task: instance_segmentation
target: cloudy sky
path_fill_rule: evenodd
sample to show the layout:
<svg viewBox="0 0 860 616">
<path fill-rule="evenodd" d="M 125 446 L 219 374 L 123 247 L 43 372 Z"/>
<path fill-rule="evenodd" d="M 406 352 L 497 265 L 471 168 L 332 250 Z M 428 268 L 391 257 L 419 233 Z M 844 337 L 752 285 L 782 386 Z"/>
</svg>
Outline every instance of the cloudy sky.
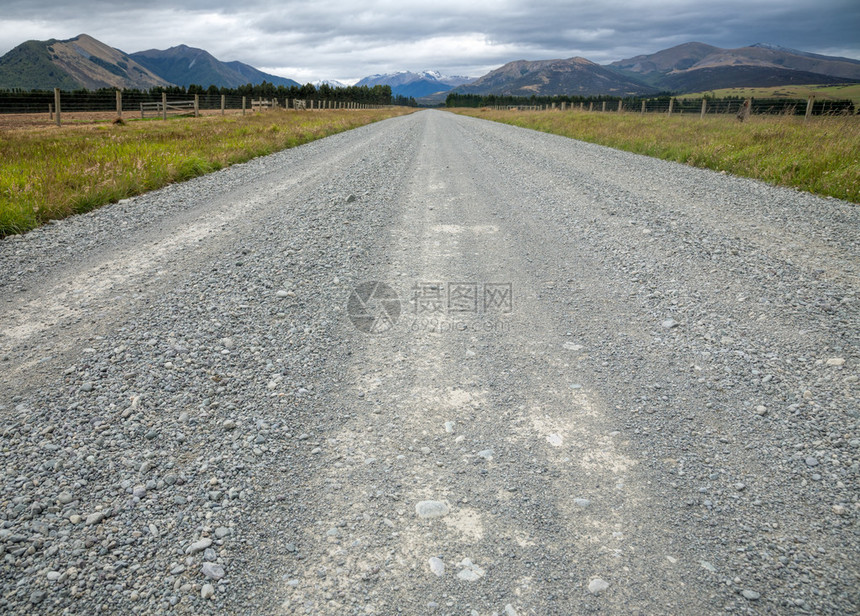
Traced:
<svg viewBox="0 0 860 616">
<path fill-rule="evenodd" d="M 761 41 L 808 51 L 860 59 L 860 3 L 856 0 L 663 0 L 618 2 L 614 0 L 565 1 L 543 0 L 434 0 L 414 3 L 407 0 L 84 0 L 75 3 L 50 0 L 0 0 L 0 55 L 28 39 L 66 39 L 84 33 L 127 52 L 184 44 L 205 49 L 223 61 L 239 60 L 271 73 L 306 82 L 324 78 L 352 82 L 371 73 L 429 69 L 452 75 L 480 76 L 509 61 L 583 56 L 598 63 L 605 63 L 695 40 L 722 47 L 737 47 Z"/>
</svg>

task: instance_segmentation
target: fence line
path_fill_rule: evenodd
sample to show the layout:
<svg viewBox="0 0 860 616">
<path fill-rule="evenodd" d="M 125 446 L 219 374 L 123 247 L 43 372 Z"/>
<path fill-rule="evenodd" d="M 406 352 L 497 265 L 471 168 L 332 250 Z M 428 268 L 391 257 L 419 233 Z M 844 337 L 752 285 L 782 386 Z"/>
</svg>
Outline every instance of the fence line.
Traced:
<svg viewBox="0 0 860 616">
<path fill-rule="evenodd" d="M 663 113 L 669 115 L 697 115 L 704 119 L 707 115 L 734 114 L 742 120 L 753 114 L 760 115 L 802 115 L 807 119 L 812 116 L 837 115 L 855 115 L 858 111 L 853 104 L 847 104 L 843 101 L 816 100 L 815 96 L 809 96 L 803 109 L 796 98 L 783 101 L 776 99 L 721 99 L 674 97 L 666 99 L 618 100 L 616 106 L 609 107 L 607 100 L 599 101 L 600 105 L 596 107 L 594 101 L 574 103 L 564 102 L 534 105 L 482 105 L 483 108 L 498 110 L 539 111 L 576 111 L 606 113 Z"/>
<path fill-rule="evenodd" d="M 168 93 L 126 92 L 118 90 L 111 92 L 63 92 L 55 88 L 53 92 L 23 93 L 0 93 L 0 117 L 13 115 L 32 115 L 45 117 L 58 126 L 75 119 L 72 113 L 87 113 L 98 114 L 101 120 L 120 119 L 139 113 L 141 119 L 164 119 L 181 115 L 194 116 L 231 113 L 244 115 L 249 110 L 254 113 L 263 113 L 277 109 L 302 110 L 356 110 L 390 108 L 394 105 L 382 105 L 343 100 L 272 98 L 250 98 L 245 96 L 214 94 L 180 95 L 168 99 Z"/>
<path fill-rule="evenodd" d="M 245 96 L 216 94 L 178 95 L 168 100 L 168 94 L 161 92 L 86 91 L 64 92 L 55 88 L 54 92 L 0 93 L 0 117 L 9 114 L 39 114 L 25 120 L 30 124 L 42 121 L 33 119 L 47 112 L 47 119 L 60 126 L 65 121 L 83 121 L 77 116 L 68 114 L 85 113 L 99 114 L 98 120 L 105 121 L 139 113 L 141 118 L 166 118 L 177 115 L 245 114 L 249 108 L 253 113 L 263 113 L 274 109 L 307 110 L 384 108 L 392 105 L 380 105 L 333 99 L 265 98 L 250 98 Z M 634 99 L 619 99 L 614 97 L 573 103 L 563 101 L 537 105 L 512 104 L 506 105 L 483 105 L 495 109 L 585 111 L 603 113 L 662 113 L 674 115 L 697 115 L 702 118 L 716 114 L 738 114 L 743 111 L 745 101 L 741 99 L 729 99 L 669 97 Z M 802 116 L 808 118 L 814 115 L 855 114 L 857 108 L 849 101 L 816 100 L 813 96 L 806 99 L 745 99 L 750 115 L 777 114 Z"/>
</svg>

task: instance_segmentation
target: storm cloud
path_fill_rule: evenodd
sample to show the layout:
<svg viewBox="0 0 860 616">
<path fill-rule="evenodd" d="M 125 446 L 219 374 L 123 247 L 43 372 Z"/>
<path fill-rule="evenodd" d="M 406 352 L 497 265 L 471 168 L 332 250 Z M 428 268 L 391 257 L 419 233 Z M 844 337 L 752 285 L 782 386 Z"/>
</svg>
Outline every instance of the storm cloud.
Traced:
<svg viewBox="0 0 860 616">
<path fill-rule="evenodd" d="M 605 63 L 691 41 L 731 48 L 761 42 L 826 54 L 860 58 L 860 3 L 853 1 L 800 2 L 793 0 L 727 0 L 711 3 L 671 0 L 593 3 L 509 0 L 438 1 L 415 4 L 382 0 L 367 0 L 361 3 L 332 1 L 204 0 L 167 1 L 93 0 L 62 5 L 44 0 L 0 0 L 0 54 L 29 39 L 66 39 L 84 33 L 127 52 L 184 44 L 205 49 L 223 61 L 240 60 L 265 71 L 305 82 L 320 79 L 355 80 L 369 74 L 408 70 L 431 69 L 454 75 L 479 76 L 507 62 L 579 56 Z"/>
</svg>

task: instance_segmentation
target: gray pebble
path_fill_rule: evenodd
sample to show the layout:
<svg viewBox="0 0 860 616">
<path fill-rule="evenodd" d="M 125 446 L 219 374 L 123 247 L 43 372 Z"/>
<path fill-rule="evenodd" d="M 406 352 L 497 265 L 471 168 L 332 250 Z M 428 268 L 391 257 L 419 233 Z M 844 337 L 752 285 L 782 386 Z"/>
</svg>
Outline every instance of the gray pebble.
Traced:
<svg viewBox="0 0 860 616">
<path fill-rule="evenodd" d="M 204 562 L 201 569 L 203 574 L 207 579 L 218 580 L 222 579 L 225 575 L 225 571 L 222 566 L 211 562 Z"/>
<path fill-rule="evenodd" d="M 195 554 L 204 550 L 212 545 L 212 539 L 208 538 L 203 538 L 191 544 L 186 550 L 186 554 Z"/>
</svg>

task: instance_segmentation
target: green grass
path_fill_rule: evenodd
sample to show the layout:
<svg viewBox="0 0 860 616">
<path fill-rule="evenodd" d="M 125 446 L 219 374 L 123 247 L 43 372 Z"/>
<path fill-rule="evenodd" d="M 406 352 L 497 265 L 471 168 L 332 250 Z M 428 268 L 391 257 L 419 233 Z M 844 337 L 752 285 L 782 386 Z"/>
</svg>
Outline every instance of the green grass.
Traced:
<svg viewBox="0 0 860 616">
<path fill-rule="evenodd" d="M 89 211 L 111 202 L 211 172 L 221 168 L 380 120 L 410 112 L 403 108 L 378 110 L 274 111 L 246 116 L 190 118 L 178 118 L 166 121 L 134 121 L 124 125 L 109 124 L 0 131 L 0 237 L 27 231 L 51 220 Z"/>
<path fill-rule="evenodd" d="M 817 100 L 852 100 L 856 105 L 860 105 L 860 84 L 842 84 L 840 85 L 791 85 L 764 87 L 727 88 L 691 94 L 681 95 L 677 98 L 700 98 L 704 95 L 720 98 L 728 97 L 751 98 L 779 98 L 806 99 L 813 94 Z"/>
<path fill-rule="evenodd" d="M 860 203 L 860 118 L 848 116 L 836 117 L 815 117 L 806 122 L 802 118 L 775 116 L 754 116 L 742 124 L 731 116 L 706 117 L 657 114 L 565 112 L 554 111 L 528 112 L 480 109 L 455 109 L 458 113 L 579 139 L 645 155 L 757 179 L 822 195 Z"/>
</svg>

